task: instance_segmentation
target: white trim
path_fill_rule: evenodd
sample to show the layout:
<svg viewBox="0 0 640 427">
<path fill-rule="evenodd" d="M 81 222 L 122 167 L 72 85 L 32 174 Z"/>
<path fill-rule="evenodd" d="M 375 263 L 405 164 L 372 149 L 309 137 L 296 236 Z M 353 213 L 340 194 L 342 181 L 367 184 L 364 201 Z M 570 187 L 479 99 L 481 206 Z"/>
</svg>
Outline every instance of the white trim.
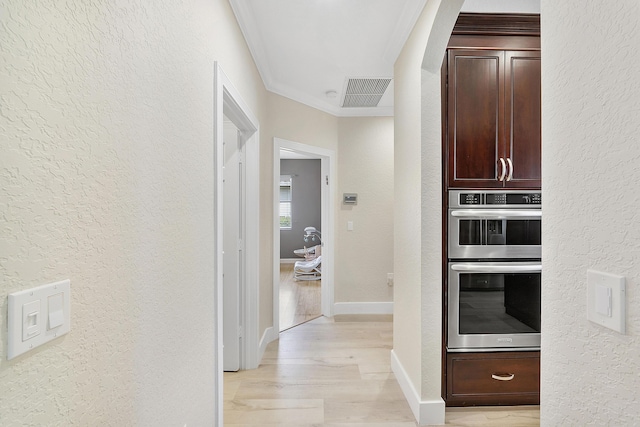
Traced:
<svg viewBox="0 0 640 427">
<path fill-rule="evenodd" d="M 284 149 L 303 153 L 311 158 L 319 158 L 321 162 L 321 174 L 323 182 L 321 193 L 321 224 L 323 247 L 323 257 L 321 291 L 321 312 L 323 316 L 333 317 L 334 285 L 334 248 L 335 234 L 334 227 L 336 183 L 337 169 L 335 151 L 283 139 L 275 137 L 274 142 L 273 161 L 273 200 L 279 200 L 280 158 L 280 150 Z M 280 233 L 278 204 L 274 202 L 273 244 L 273 326 L 279 329 L 279 298 L 280 268 Z M 326 177 L 328 177 L 329 185 L 326 185 Z"/>
<path fill-rule="evenodd" d="M 258 366 L 258 316 L 259 286 L 258 281 L 259 253 L 259 123 L 257 119 L 217 62 L 214 65 L 214 230 L 214 262 L 215 268 L 214 291 L 216 302 L 216 333 L 215 340 L 217 348 L 216 367 L 216 391 L 217 395 L 216 416 L 218 425 L 223 425 L 223 302 L 222 285 L 223 259 L 222 255 L 223 241 L 223 149 L 222 144 L 224 115 L 231 119 L 241 132 L 245 142 L 245 178 L 246 188 L 244 201 L 245 211 L 244 221 L 245 241 L 244 259 L 245 267 L 244 288 L 241 292 L 241 318 L 244 334 L 241 344 L 240 369 L 250 369 Z"/>
<path fill-rule="evenodd" d="M 388 41 L 384 51 L 384 59 L 394 64 L 397 60 L 424 8 L 427 2 L 426 0 L 418 0 L 420 1 L 406 2 L 400 18 L 397 23 L 392 36 Z"/>
<path fill-rule="evenodd" d="M 393 314 L 393 302 L 338 302 L 334 304 L 334 315 L 347 314 Z"/>
<path fill-rule="evenodd" d="M 252 9 L 247 2 L 238 0 L 229 0 L 230 5 L 236 17 L 236 20 L 246 41 L 247 46 L 252 56 L 260 75 L 267 90 L 273 85 L 273 80 L 270 67 L 268 65 L 268 59 L 259 33 L 257 24 Z"/>
<path fill-rule="evenodd" d="M 260 341 L 258 353 L 258 359 L 261 361 L 263 357 L 266 350 L 267 345 L 278 338 L 278 333 L 277 328 L 272 327 L 268 327 L 264 332 L 261 340 Z"/>
<path fill-rule="evenodd" d="M 258 315 L 259 309 L 259 208 L 259 184 L 260 132 L 257 128 L 255 132 L 245 145 L 245 173 L 246 181 L 245 200 L 245 213 L 246 217 L 245 224 L 244 246 L 245 260 L 245 293 L 244 306 L 241 313 L 244 317 L 244 334 L 243 341 L 245 349 L 245 362 L 241 369 L 254 369 L 258 367 L 261 359 L 258 350 L 259 319 Z"/>
<path fill-rule="evenodd" d="M 417 421 L 420 426 L 431 425 L 445 425 L 445 404 L 444 400 L 440 398 L 435 400 L 423 401 L 414 386 L 412 382 L 397 356 L 394 350 L 391 350 L 391 368 Z"/>
<path fill-rule="evenodd" d="M 223 228 L 222 201 L 223 193 L 222 188 L 223 176 L 223 158 L 218 147 L 223 139 L 223 95 L 222 71 L 216 61 L 214 65 L 214 181 L 214 263 L 215 267 L 214 290 L 216 302 L 216 325 L 215 344 L 217 348 L 216 355 L 216 415 L 217 425 L 223 426 L 223 397 L 224 393 L 223 382 L 223 287 L 222 268 L 223 262 L 222 253 L 223 243 L 222 232 Z"/>
<path fill-rule="evenodd" d="M 305 259 L 301 257 L 297 257 L 299 258 L 281 258 L 280 260 L 280 264 L 293 264 L 298 261 L 304 261 Z"/>
</svg>

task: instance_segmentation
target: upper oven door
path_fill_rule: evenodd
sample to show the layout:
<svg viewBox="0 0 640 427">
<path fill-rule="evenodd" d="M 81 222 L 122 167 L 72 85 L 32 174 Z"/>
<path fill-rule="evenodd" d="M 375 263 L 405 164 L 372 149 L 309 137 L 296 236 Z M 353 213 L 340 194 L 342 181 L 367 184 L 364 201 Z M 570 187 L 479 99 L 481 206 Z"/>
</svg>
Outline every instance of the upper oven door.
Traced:
<svg viewBox="0 0 640 427">
<path fill-rule="evenodd" d="M 541 209 L 529 209 L 461 208 L 463 209 L 449 209 L 448 230 L 448 258 L 453 259 L 541 258 Z"/>
</svg>

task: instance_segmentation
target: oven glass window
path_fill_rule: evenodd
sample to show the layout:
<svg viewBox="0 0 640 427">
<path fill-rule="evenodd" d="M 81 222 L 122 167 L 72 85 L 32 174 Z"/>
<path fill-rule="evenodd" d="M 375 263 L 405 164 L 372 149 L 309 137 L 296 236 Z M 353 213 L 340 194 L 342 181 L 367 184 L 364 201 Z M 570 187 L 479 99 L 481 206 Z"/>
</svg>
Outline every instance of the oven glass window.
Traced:
<svg viewBox="0 0 640 427">
<path fill-rule="evenodd" d="M 506 230 L 507 228 L 506 237 L 506 245 L 541 245 L 541 222 L 538 218 L 534 220 L 507 220 Z"/>
<path fill-rule="evenodd" d="M 459 220 L 459 245 L 478 245 L 482 244 L 481 239 L 481 220 Z"/>
<path fill-rule="evenodd" d="M 459 334 L 501 334 L 524 333 L 539 333 L 541 312 L 540 297 L 540 285 L 541 275 L 537 273 L 463 273 L 459 275 L 460 283 L 459 308 Z"/>
</svg>

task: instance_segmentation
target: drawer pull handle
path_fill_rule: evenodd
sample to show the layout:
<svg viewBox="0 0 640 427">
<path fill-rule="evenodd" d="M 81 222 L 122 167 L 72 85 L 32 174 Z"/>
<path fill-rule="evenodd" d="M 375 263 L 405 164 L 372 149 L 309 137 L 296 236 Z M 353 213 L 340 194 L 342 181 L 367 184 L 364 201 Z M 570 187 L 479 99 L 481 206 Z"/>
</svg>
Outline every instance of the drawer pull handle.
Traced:
<svg viewBox="0 0 640 427">
<path fill-rule="evenodd" d="M 491 375 L 492 379 L 502 381 L 510 381 L 514 379 L 515 375 L 516 374 L 493 374 Z"/>
</svg>

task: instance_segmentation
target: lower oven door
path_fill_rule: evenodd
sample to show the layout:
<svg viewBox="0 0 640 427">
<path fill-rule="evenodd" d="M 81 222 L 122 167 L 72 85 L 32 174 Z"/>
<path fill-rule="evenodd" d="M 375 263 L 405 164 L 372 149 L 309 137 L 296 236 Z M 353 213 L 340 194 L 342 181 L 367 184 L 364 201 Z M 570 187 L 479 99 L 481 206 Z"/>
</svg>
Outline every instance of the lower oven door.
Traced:
<svg viewBox="0 0 640 427">
<path fill-rule="evenodd" d="M 515 262 L 449 262 L 448 287 L 448 327 L 447 348 L 451 351 L 483 351 L 537 349 L 540 345 L 541 301 L 541 262 Z"/>
</svg>

